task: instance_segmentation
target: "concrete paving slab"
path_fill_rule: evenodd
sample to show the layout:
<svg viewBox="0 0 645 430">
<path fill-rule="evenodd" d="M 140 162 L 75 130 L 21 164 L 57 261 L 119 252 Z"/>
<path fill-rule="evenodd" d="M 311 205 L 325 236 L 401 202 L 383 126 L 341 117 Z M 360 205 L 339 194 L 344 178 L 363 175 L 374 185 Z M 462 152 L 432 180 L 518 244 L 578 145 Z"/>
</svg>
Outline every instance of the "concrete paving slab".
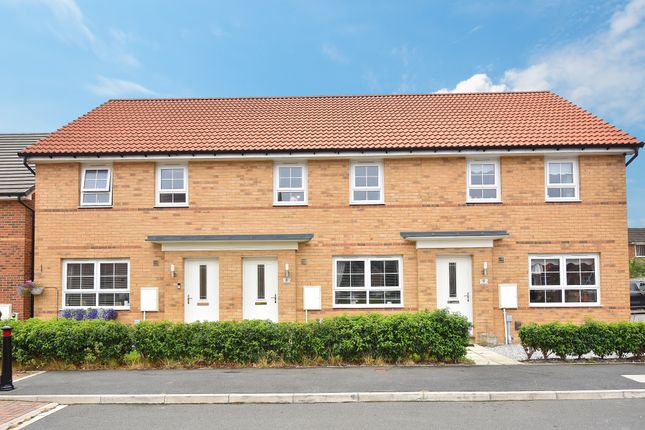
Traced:
<svg viewBox="0 0 645 430">
<path fill-rule="evenodd" d="M 466 358 L 472 361 L 476 365 L 521 365 L 522 363 L 518 361 L 497 353 L 487 348 L 485 348 L 479 345 L 468 346 Z"/>
<path fill-rule="evenodd" d="M 358 393 L 293 393 L 293 403 L 339 403 L 358 402 Z"/>
<path fill-rule="evenodd" d="M 275 393 L 266 394 L 229 394 L 229 403 L 234 404 L 238 403 L 239 404 L 249 403 L 254 404 L 262 404 L 266 403 L 270 404 L 293 403 L 293 394 Z"/>
<path fill-rule="evenodd" d="M 169 394 L 164 396 L 164 403 L 167 404 L 225 404 L 229 403 L 229 394 Z"/>
<path fill-rule="evenodd" d="M 358 393 L 358 401 L 363 402 L 399 402 L 420 401 L 424 400 L 424 392 L 418 391 L 420 392 L 364 392 Z"/>
</svg>

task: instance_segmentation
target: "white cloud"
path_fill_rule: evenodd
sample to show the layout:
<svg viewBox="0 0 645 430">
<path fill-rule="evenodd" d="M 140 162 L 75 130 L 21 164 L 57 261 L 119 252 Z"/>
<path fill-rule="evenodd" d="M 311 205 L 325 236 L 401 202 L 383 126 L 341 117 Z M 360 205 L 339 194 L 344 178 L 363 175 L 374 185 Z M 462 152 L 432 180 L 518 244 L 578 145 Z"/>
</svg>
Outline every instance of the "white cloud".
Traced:
<svg viewBox="0 0 645 430">
<path fill-rule="evenodd" d="M 91 45 L 95 43 L 96 39 L 95 35 L 90 29 L 86 23 L 82 12 L 74 0 L 36 0 L 36 3 L 45 5 L 50 11 L 59 25 L 56 27 L 55 31 L 62 39 L 73 42 L 80 45 L 87 43 Z"/>
<path fill-rule="evenodd" d="M 119 97 L 137 95 L 154 96 L 155 92 L 138 83 L 131 81 L 105 77 L 106 76 L 98 75 L 96 84 L 89 85 L 89 89 L 94 93 L 99 96 L 112 98 Z"/>
<path fill-rule="evenodd" d="M 609 119 L 619 119 L 624 125 L 635 125 L 645 121 L 645 61 L 645 0 L 632 0 L 623 9 L 616 11 L 604 29 L 589 37 L 578 40 L 540 55 L 527 68 L 515 68 L 507 70 L 496 84 L 486 74 L 477 74 L 461 82 L 453 90 L 443 89 L 439 91 L 504 91 L 541 90 L 550 89 L 595 112 Z"/>
<path fill-rule="evenodd" d="M 131 67 L 139 67 L 140 63 L 137 57 L 128 50 L 127 44 L 133 39 L 131 35 L 117 28 L 108 29 L 109 37 L 99 37 L 89 24 L 81 9 L 75 0 L 9 0 L 14 7 L 37 6 L 48 10 L 52 19 L 48 19 L 40 25 L 48 29 L 57 37 L 64 42 L 76 45 L 92 52 L 96 57 L 105 62 L 116 63 Z"/>
<path fill-rule="evenodd" d="M 502 84 L 494 84 L 486 74 L 480 73 L 481 74 L 476 74 L 465 80 L 459 82 L 454 89 L 450 90 L 446 88 L 436 91 L 439 93 L 460 93 L 483 92 L 498 92 L 506 90 L 506 85 Z"/>
<path fill-rule="evenodd" d="M 327 43 L 321 44 L 321 52 L 329 59 L 334 62 L 339 63 L 349 63 L 349 59 L 341 53 L 339 49 L 335 45 Z"/>
<path fill-rule="evenodd" d="M 401 74 L 398 88 L 394 92 L 394 94 L 404 94 L 414 92 L 416 88 L 413 77 L 409 73 L 405 72 Z"/>
<path fill-rule="evenodd" d="M 391 54 L 398 58 L 401 62 L 404 67 L 408 66 L 413 58 L 416 54 L 416 48 L 410 48 L 406 45 L 396 47 L 391 50 Z"/>
</svg>

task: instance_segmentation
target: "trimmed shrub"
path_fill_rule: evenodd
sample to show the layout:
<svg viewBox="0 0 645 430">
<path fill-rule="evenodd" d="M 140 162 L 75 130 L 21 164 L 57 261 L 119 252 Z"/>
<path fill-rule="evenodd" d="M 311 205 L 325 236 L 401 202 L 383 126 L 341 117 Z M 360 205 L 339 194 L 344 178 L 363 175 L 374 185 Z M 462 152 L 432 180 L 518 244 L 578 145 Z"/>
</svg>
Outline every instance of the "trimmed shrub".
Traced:
<svg viewBox="0 0 645 430">
<path fill-rule="evenodd" d="M 640 358 L 645 352 L 645 323 L 618 322 L 610 325 L 610 330 L 612 330 L 615 341 L 615 353 L 621 358 L 626 354 L 631 353 Z"/>
<path fill-rule="evenodd" d="M 63 319 L 44 321 L 34 319 L 14 323 L 14 357 L 18 363 L 28 366 L 41 366 L 55 361 L 77 366 L 88 364 L 129 364 L 143 362 L 159 365 L 178 363 L 186 365 L 221 365 L 232 364 L 247 365 L 259 363 L 299 364 L 316 363 L 360 363 L 375 359 L 391 363 L 407 361 L 432 361 L 455 362 L 465 357 L 470 325 L 464 317 L 441 311 L 414 313 L 400 313 L 389 315 L 370 314 L 355 316 L 345 316 L 304 323 L 277 323 L 259 321 L 175 323 L 146 321 L 135 325 L 128 325 L 112 321 Z"/>
<path fill-rule="evenodd" d="M 614 354 L 622 358 L 626 353 L 639 357 L 645 354 L 645 322 L 628 322 L 624 321 L 609 323 L 590 320 L 580 325 L 556 322 L 544 324 L 538 324 L 532 323 L 522 326 L 519 331 L 520 339 L 529 359 L 536 350 L 541 351 L 545 359 L 552 353 L 556 355 L 561 359 L 565 359 L 570 356 L 580 357 L 591 352 L 601 358 Z"/>
<path fill-rule="evenodd" d="M 266 321 L 213 322 L 187 324 L 143 322 L 132 327 L 134 347 L 146 360 L 155 363 L 165 360 L 210 364 L 225 363 L 250 364 L 262 361 L 271 362 L 298 363 L 313 361 L 358 363 L 370 358 L 394 363 L 407 360 L 418 361 L 457 361 L 465 356 L 469 335 L 469 323 L 465 318 L 442 311 L 433 312 L 403 313 L 386 316 L 375 314 L 336 317 L 308 323 L 273 323 Z"/>
<path fill-rule="evenodd" d="M 77 366 L 87 363 L 91 363 L 104 365 L 112 362 L 119 363 L 132 347 L 130 328 L 126 325 L 112 321 L 94 320 L 79 321 L 66 319 L 60 319 L 45 321 L 34 319 L 24 321 L 17 321 L 13 323 L 13 355 L 16 362 L 29 366 L 40 366 L 53 362 L 61 362 Z"/>
</svg>

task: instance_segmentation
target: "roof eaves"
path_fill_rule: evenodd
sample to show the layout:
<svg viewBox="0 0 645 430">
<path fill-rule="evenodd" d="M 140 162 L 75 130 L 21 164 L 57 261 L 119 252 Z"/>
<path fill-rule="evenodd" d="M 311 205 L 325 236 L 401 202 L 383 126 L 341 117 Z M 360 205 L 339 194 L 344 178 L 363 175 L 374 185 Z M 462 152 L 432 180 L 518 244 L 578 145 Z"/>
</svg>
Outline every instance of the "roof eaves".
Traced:
<svg viewBox="0 0 645 430">
<path fill-rule="evenodd" d="M 31 194 L 35 191 L 35 185 L 32 185 L 23 191 L 15 192 L 0 192 L 0 196 L 3 197 L 23 197 L 27 196 Z"/>
<path fill-rule="evenodd" d="M 642 147 L 644 142 L 637 143 L 600 143 L 548 144 L 523 145 L 467 146 L 460 147 L 450 146 L 436 147 L 392 148 L 350 148 L 346 147 L 313 149 L 309 148 L 285 149 L 265 149 L 237 151 L 195 150 L 173 151 L 162 150 L 158 151 L 99 152 L 28 152 L 22 151 L 17 154 L 28 160 L 31 156 L 46 157 L 53 159 L 60 157 L 120 157 L 124 158 L 130 156 L 169 156 L 203 154 L 226 155 L 294 153 L 325 153 L 358 152 L 366 153 L 377 152 L 381 153 L 396 152 L 408 152 L 412 154 L 416 152 L 427 151 L 438 153 L 449 151 L 463 152 L 475 150 L 480 151 L 488 151 L 541 150 L 579 149 L 579 150 L 603 148 L 607 150 L 618 149 L 631 149 L 635 146 Z"/>
</svg>

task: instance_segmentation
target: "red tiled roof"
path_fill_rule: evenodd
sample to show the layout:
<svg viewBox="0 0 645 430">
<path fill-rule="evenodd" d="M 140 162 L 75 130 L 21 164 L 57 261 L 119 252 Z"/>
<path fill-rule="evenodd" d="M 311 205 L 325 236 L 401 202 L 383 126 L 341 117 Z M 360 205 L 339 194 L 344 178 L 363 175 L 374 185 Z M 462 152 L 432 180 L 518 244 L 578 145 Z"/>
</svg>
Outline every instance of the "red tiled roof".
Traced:
<svg viewBox="0 0 645 430">
<path fill-rule="evenodd" d="M 604 145 L 630 145 L 640 143 L 637 139 L 551 92 L 516 92 L 503 93 L 337 96 L 235 98 L 225 99 L 155 99 L 111 100 L 77 119 L 26 150 L 27 154 L 149 153 L 170 152 L 237 152 L 270 151 L 429 149 Z"/>
</svg>

